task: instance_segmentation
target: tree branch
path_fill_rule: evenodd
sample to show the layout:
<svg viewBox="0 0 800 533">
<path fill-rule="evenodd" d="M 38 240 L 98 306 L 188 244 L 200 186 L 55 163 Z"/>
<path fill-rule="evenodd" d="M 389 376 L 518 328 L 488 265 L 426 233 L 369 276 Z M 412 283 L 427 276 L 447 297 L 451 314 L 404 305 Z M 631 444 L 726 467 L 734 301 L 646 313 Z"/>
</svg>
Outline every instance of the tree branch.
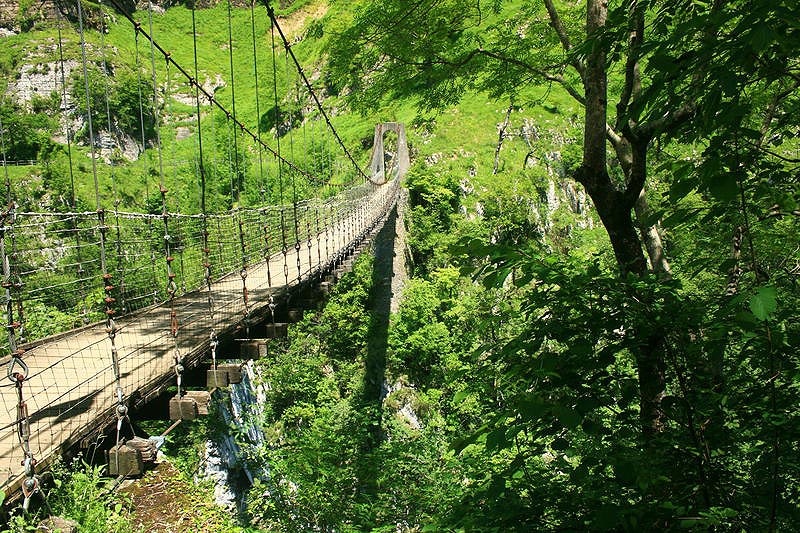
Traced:
<svg viewBox="0 0 800 533">
<path fill-rule="evenodd" d="M 639 62 L 641 46 L 644 34 L 644 10 L 638 0 L 631 0 L 630 10 L 629 41 L 629 48 L 626 60 L 624 86 L 617 106 L 616 128 L 621 130 L 627 119 L 629 105 L 632 99 L 636 99 L 641 89 L 641 82 L 639 70 Z"/>
<path fill-rule="evenodd" d="M 606 136 L 609 141 L 617 152 L 619 150 L 623 147 L 624 142 L 622 138 L 610 124 L 606 124 Z"/>
<path fill-rule="evenodd" d="M 585 98 L 566 80 L 560 75 L 555 75 L 542 70 L 520 60 L 505 56 L 499 53 L 487 50 L 481 48 L 475 51 L 471 52 L 470 57 L 476 53 L 501 61 L 509 63 L 524 69 L 546 80 L 558 83 L 581 105 L 585 105 Z"/>
<path fill-rule="evenodd" d="M 514 107 L 514 100 L 513 95 L 510 98 L 510 104 L 506 113 L 504 122 L 501 125 L 499 129 L 499 135 L 498 142 L 495 153 L 493 169 L 492 175 L 496 175 L 498 171 L 500 153 L 505 137 L 505 133 L 510 121 L 510 117 Z"/>
<path fill-rule="evenodd" d="M 638 199 L 644 187 L 647 175 L 646 164 L 646 156 L 650 140 L 650 138 L 639 138 L 630 141 L 631 157 L 630 177 L 623 194 L 624 201 L 632 208 Z"/>
<path fill-rule="evenodd" d="M 671 128 L 677 124 L 690 118 L 696 113 L 696 104 L 692 102 L 666 114 L 658 119 L 636 126 L 630 128 L 632 135 L 637 139 L 649 141 L 658 133 Z"/>
<path fill-rule="evenodd" d="M 556 32 L 562 45 L 562 47 L 566 53 L 569 53 L 573 47 L 571 41 L 552 0 L 544 0 L 545 5 L 550 19 L 550 24 Z M 585 82 L 585 66 L 580 60 L 576 59 L 570 62 L 579 74 L 583 82 Z"/>
</svg>

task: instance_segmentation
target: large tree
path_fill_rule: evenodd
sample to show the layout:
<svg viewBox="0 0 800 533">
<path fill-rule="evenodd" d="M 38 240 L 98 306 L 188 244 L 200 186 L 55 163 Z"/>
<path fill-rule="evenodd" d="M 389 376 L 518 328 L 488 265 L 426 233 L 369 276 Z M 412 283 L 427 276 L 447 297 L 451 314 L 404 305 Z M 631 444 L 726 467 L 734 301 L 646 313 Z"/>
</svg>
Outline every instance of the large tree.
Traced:
<svg viewBox="0 0 800 533">
<path fill-rule="evenodd" d="M 625 20 L 615 22 L 624 28 L 624 32 L 607 32 L 608 2 L 599 0 L 589 0 L 587 4 L 556 3 L 552 0 L 520 2 L 477 2 L 458 0 L 423 1 L 407 2 L 396 1 L 367 3 L 351 28 L 335 41 L 331 62 L 336 72 L 347 75 L 357 104 L 380 102 L 387 93 L 394 96 L 419 95 L 422 105 L 441 109 L 457 101 L 467 89 L 483 90 L 496 97 L 512 96 L 529 83 L 555 83 L 585 108 L 583 160 L 574 178 L 586 188 L 608 233 L 622 275 L 646 276 L 650 270 L 669 273 L 657 230 L 644 222 L 646 207 L 643 191 L 647 175 L 646 156 L 651 139 L 660 131 L 691 114 L 691 106 L 676 108 L 654 120 L 634 121 L 629 111 L 641 93 L 640 57 L 646 8 L 634 0 L 627 7 Z M 661 424 L 660 400 L 665 390 L 660 331 L 634 332 L 639 337 L 636 356 L 640 375 L 642 429 L 647 435 L 659 431 Z M 623 86 L 614 88 L 617 100 L 615 121 L 608 121 L 609 71 L 612 67 L 607 56 L 614 47 L 626 55 Z M 624 173 L 624 182 L 613 181 L 606 150 L 609 140 Z M 641 217 L 638 229 L 633 216 L 634 206 Z M 650 254 L 650 268 L 643 251 L 643 243 Z"/>
<path fill-rule="evenodd" d="M 741 39 L 732 31 L 755 8 L 757 21 L 792 20 L 787 6 L 756 1 L 730 3 L 721 1 L 589 0 L 582 2 L 550 0 L 385 0 L 365 2 L 356 12 L 353 23 L 332 39 L 330 63 L 335 76 L 351 90 L 351 101 L 362 107 L 377 106 L 388 97 L 417 97 L 422 108 L 444 109 L 458 101 L 467 90 L 483 91 L 497 98 L 513 98 L 525 85 L 548 83 L 559 87 L 584 108 L 583 158 L 574 178 L 585 187 L 608 234 L 623 279 L 671 275 L 658 232 L 649 215 L 644 191 L 648 178 L 648 156 L 655 138 L 685 135 L 687 139 L 704 136 L 724 119 L 731 93 L 716 91 L 721 69 L 733 69 L 729 77 L 747 73 L 746 64 L 724 64 Z M 632 331 L 640 388 L 640 417 L 644 437 L 659 433 L 663 426 L 662 399 L 665 393 L 664 331 L 652 330 Z M 796 75 L 785 69 L 779 77 L 790 79 Z M 734 89 L 747 82 L 737 79 L 731 83 Z M 763 55 L 764 50 L 747 50 L 753 56 Z"/>
</svg>

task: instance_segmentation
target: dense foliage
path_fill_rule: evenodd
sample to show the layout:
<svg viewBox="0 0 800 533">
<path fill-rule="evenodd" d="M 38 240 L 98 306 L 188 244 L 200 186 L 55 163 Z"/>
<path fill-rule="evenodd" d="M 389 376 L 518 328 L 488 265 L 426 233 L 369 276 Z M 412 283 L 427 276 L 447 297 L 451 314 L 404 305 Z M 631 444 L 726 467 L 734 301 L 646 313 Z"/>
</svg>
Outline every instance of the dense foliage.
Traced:
<svg viewBox="0 0 800 533">
<path fill-rule="evenodd" d="M 327 306 L 292 329 L 289 344 L 276 346 L 260 366 L 267 400 L 253 420 L 268 437 L 265 445 L 248 447 L 248 459 L 271 473 L 251 489 L 248 512 L 254 523 L 270 531 L 325 530 L 350 531 L 445 530 L 487 531 L 630 530 L 792 531 L 800 526 L 800 427 L 797 398 L 800 392 L 798 127 L 800 98 L 800 13 L 795 2 L 770 0 L 704 1 L 615 0 L 367 1 L 332 3 L 296 44 L 300 53 L 329 65 L 319 83 L 341 106 L 337 119 L 352 141 L 371 137 L 343 103 L 383 121 L 411 116 L 410 102 L 418 102 L 419 116 L 409 126 L 418 162 L 406 179 L 410 203 L 406 215 L 412 275 L 386 331 L 381 328 L 374 260 L 363 258 L 337 286 Z M 219 207 L 261 201 L 254 154 L 231 149 L 227 120 L 213 113 L 207 118 L 214 157 L 212 202 Z M 10 103 L 1 109 L 4 127 L 25 133 L 8 146 L 22 154 L 52 154 L 43 177 L 64 198 L 68 192 L 62 154 L 42 135 L 48 102 L 38 102 L 39 112 L 19 117 Z M 242 111 L 265 130 L 292 134 L 270 104 L 259 118 L 251 108 Z M 331 147 L 314 139 L 311 165 L 329 172 Z M 32 310 L 44 328 L 63 319 L 49 308 Z M 185 29 L 188 17 L 170 9 L 165 20 Z M 383 334 L 387 349 L 377 361 L 374 343 Z M 222 35 L 220 20 L 208 18 L 208 31 Z M 119 108 L 133 110 L 130 90 Z"/>
</svg>

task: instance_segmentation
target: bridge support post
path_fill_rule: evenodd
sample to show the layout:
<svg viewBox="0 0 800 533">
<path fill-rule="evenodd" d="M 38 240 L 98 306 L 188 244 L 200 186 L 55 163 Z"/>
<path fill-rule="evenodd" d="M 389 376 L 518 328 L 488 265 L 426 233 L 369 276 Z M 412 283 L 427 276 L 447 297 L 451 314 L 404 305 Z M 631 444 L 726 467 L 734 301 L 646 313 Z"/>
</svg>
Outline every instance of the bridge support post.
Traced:
<svg viewBox="0 0 800 533">
<path fill-rule="evenodd" d="M 384 135 L 386 131 L 392 131 L 396 133 L 398 137 L 397 155 L 395 153 L 398 174 L 402 176 L 407 172 L 410 167 L 410 161 L 406 136 L 404 124 L 394 122 L 376 124 L 374 133 L 373 150 L 370 166 L 371 173 L 375 183 L 384 183 L 389 180 L 386 174 L 385 162 Z"/>
</svg>

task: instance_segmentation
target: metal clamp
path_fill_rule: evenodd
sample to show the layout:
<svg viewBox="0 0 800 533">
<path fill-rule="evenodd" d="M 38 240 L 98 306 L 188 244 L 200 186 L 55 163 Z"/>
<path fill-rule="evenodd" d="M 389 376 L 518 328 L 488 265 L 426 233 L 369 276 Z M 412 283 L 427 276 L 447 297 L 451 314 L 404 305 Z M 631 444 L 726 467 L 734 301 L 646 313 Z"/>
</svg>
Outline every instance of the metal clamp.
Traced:
<svg viewBox="0 0 800 533">
<path fill-rule="evenodd" d="M 22 381 L 26 380 L 29 374 L 29 367 L 17 355 L 13 355 L 7 373 L 7 377 L 10 381 L 19 385 Z M 21 372 L 16 370 L 18 366 Z"/>
</svg>

